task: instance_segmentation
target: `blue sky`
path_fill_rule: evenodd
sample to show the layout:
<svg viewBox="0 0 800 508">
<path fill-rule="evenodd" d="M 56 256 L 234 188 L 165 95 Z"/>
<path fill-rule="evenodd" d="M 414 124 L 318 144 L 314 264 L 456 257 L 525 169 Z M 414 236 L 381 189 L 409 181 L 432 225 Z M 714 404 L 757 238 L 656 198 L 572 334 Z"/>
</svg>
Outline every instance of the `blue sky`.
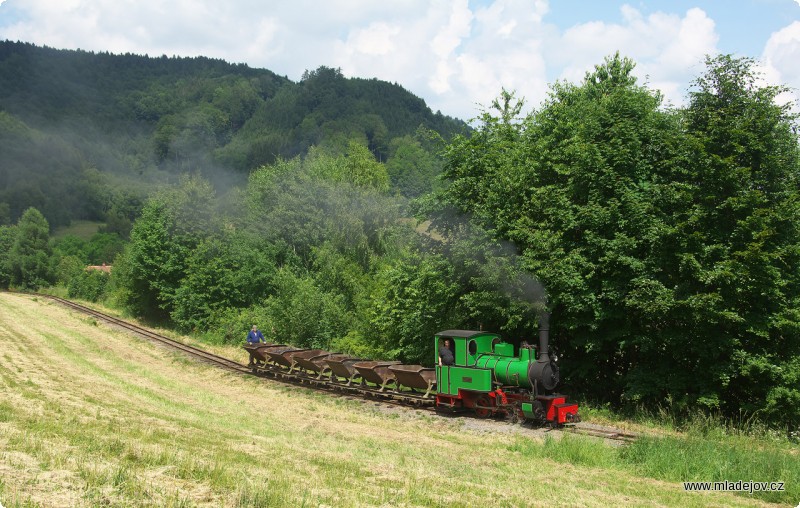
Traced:
<svg viewBox="0 0 800 508">
<path fill-rule="evenodd" d="M 771 34 L 788 25 L 793 21 L 800 19 L 800 7 L 793 0 L 717 0 L 701 1 L 682 0 L 660 1 L 637 1 L 623 2 L 596 0 L 565 0 L 550 2 L 550 14 L 546 17 L 556 25 L 564 27 L 596 20 L 611 22 L 621 22 L 620 7 L 625 3 L 647 14 L 651 14 L 657 11 L 683 13 L 694 7 L 701 7 L 716 23 L 716 29 L 720 36 L 720 50 L 727 53 L 744 54 L 754 57 L 760 55 L 765 42 Z"/>
<path fill-rule="evenodd" d="M 526 98 L 529 110 L 541 104 L 554 80 L 579 81 L 588 70 L 616 51 L 637 61 L 636 75 L 651 88 L 660 89 L 669 103 L 682 104 L 691 81 L 702 73 L 706 54 L 728 53 L 756 58 L 766 83 L 789 85 L 800 91 L 800 0 L 675 0 L 671 1 L 533 0 L 402 0 L 378 2 L 373 0 L 295 0 L 288 2 L 253 0 L 37 0 L 0 0 L 0 39 L 18 40 L 58 48 L 173 56 L 209 56 L 268 69 L 297 81 L 305 70 L 323 65 L 341 68 L 346 76 L 375 77 L 398 83 L 424 99 L 434 110 L 465 119 L 478 115 L 480 105 L 487 105 L 504 87 Z M 797 92 L 785 100 L 797 99 Z"/>
</svg>

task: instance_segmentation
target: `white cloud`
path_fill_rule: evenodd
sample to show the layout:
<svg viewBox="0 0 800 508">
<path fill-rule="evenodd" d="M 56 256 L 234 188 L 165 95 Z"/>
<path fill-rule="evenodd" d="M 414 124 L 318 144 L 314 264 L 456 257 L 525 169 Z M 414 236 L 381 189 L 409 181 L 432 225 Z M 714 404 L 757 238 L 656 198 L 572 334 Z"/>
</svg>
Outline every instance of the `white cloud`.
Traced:
<svg viewBox="0 0 800 508">
<path fill-rule="evenodd" d="M 762 65 L 761 70 L 766 81 L 771 84 L 787 85 L 793 89 L 791 92 L 780 97 L 782 101 L 795 101 L 795 110 L 800 110 L 800 21 L 796 21 L 772 34 L 766 44 L 762 57 Z"/>
<path fill-rule="evenodd" d="M 386 56 L 398 49 L 396 38 L 400 32 L 400 28 L 383 22 L 372 23 L 368 28 L 356 30 L 348 39 L 348 45 L 353 47 L 353 51 L 359 53 L 372 56 Z"/>
<path fill-rule="evenodd" d="M 487 105 L 498 96 L 501 89 L 516 90 L 519 96 L 527 98 L 530 106 L 536 105 L 545 95 L 547 88 L 547 71 L 543 49 L 543 43 L 548 34 L 553 34 L 555 29 L 545 24 L 543 20 L 549 8 L 547 1 L 499 0 L 485 8 L 476 10 L 476 24 L 473 37 L 465 44 L 465 49 L 458 59 L 461 71 L 459 82 L 461 90 L 480 104 Z"/>
<path fill-rule="evenodd" d="M 718 36 L 715 31 L 715 24 L 702 9 L 696 8 L 689 9 L 683 16 L 658 12 L 645 17 L 636 8 L 626 5 L 621 8 L 623 23 L 590 22 L 576 25 L 566 30 L 563 35 L 548 42 L 548 50 L 552 50 L 552 63 L 554 67 L 563 68 L 559 78 L 574 82 L 582 79 L 586 72 L 592 70 L 594 65 L 602 63 L 603 58 L 619 51 L 621 55 L 632 58 L 637 64 L 634 73 L 651 87 L 661 89 L 667 99 L 676 105 L 682 102 L 689 81 L 703 69 L 704 55 L 717 53 Z"/>
<path fill-rule="evenodd" d="M 765 46 L 763 57 L 765 65 L 777 71 L 779 75 L 789 81 L 796 83 L 800 80 L 800 21 L 796 21 L 791 24 L 772 34 Z"/>
</svg>

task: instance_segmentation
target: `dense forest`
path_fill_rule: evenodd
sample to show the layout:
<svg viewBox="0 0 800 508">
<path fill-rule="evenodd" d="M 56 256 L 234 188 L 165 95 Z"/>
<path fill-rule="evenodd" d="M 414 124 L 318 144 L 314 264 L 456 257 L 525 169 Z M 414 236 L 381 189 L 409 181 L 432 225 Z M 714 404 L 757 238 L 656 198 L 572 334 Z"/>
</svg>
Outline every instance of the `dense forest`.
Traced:
<svg viewBox="0 0 800 508">
<path fill-rule="evenodd" d="M 372 79 L 347 79 L 336 69 L 322 67 L 305 73 L 299 84 L 266 70 L 205 58 L 155 57 L 59 50 L 6 41 L 0 43 L 0 224 L 15 222 L 28 207 L 37 207 L 53 227 L 68 224 L 72 219 L 130 220 L 137 201 L 162 184 L 175 181 L 181 173 L 202 174 L 220 189 L 245 182 L 248 173 L 259 166 L 306 153 L 311 146 L 340 148 L 353 138 L 366 145 L 378 160 L 392 164 L 395 192 L 414 196 L 429 188 L 438 168 L 430 165 L 416 169 L 398 159 L 391 161 L 397 152 L 415 151 L 419 143 L 414 139 L 419 129 L 435 132 L 447 139 L 467 128 L 463 122 L 432 112 L 423 101 L 398 85 Z"/>
<path fill-rule="evenodd" d="M 792 107 L 776 102 L 783 88 L 760 85 L 752 60 L 711 56 L 680 109 L 663 105 L 662 97 L 633 78 L 634 62 L 615 54 L 578 82 L 552 84 L 548 100 L 527 113 L 511 91 L 480 111 L 471 128 L 432 112 L 395 84 L 344 78 L 335 69 L 321 68 L 307 73 L 298 85 L 264 71 L 193 58 L 192 61 L 64 52 L 65 57 L 113 62 L 115 57 L 150 69 L 152 79 L 138 90 L 108 85 L 118 105 L 126 104 L 130 127 L 114 116 L 123 110 L 73 108 L 65 117 L 54 102 L 36 107 L 19 107 L 28 98 L 3 98 L 6 139 L 15 149 L 18 173 L 35 164 L 75 163 L 76 201 L 97 202 L 95 212 L 74 209 L 74 215 L 104 219 L 105 228 L 88 241 L 72 237 L 50 239 L 49 198 L 23 205 L 7 200 L 6 223 L 0 228 L 0 285 L 24 288 L 59 285 L 73 297 L 101 300 L 128 313 L 215 341 L 240 342 L 251 323 L 258 323 L 268 339 L 411 363 L 432 363 L 431 337 L 437 330 L 482 327 L 504 333 L 512 341 L 531 340 L 541 308 L 553 313 L 551 338 L 569 393 L 618 408 L 665 408 L 677 415 L 700 409 L 733 418 L 754 418 L 790 430 L 800 424 L 800 150 Z M 107 138 L 130 139 L 114 148 L 91 147 L 89 130 L 49 139 L 44 127 L 57 118 L 77 125 L 75 110 L 87 116 L 85 123 Z M 125 185 L 134 167 L 162 183 L 157 189 Z M 206 76 L 176 81 L 170 62 Z M 86 263 L 112 261 L 112 274 L 85 270 Z M 200 119 L 225 118 L 218 132 Z M 22 46 L 54 58 L 60 53 Z M 28 145 L 10 140 L 15 131 Z"/>
</svg>

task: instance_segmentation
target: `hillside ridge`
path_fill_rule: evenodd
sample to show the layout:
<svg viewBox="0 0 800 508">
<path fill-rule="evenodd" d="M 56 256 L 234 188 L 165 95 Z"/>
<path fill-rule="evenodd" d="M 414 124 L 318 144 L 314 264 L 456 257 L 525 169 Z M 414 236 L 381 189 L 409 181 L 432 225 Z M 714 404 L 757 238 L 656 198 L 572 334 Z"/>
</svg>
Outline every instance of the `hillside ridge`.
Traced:
<svg viewBox="0 0 800 508">
<path fill-rule="evenodd" d="M 243 180 L 250 171 L 262 165 L 305 154 L 312 145 L 340 152 L 350 139 L 365 144 L 379 161 L 386 161 L 393 156 L 393 140 L 415 135 L 420 127 L 447 139 L 467 129 L 465 122 L 431 111 L 424 101 L 398 84 L 367 78 L 346 78 L 339 69 L 324 67 L 306 71 L 298 83 L 268 70 L 206 57 L 171 57 L 55 49 L 7 40 L 0 42 L 0 224 L 15 222 L 27 207 L 37 206 L 53 226 L 68 224 L 72 219 L 105 220 L 109 207 L 97 188 L 96 170 L 118 190 L 144 197 L 151 188 L 186 172 L 202 174 L 224 189 Z"/>
</svg>

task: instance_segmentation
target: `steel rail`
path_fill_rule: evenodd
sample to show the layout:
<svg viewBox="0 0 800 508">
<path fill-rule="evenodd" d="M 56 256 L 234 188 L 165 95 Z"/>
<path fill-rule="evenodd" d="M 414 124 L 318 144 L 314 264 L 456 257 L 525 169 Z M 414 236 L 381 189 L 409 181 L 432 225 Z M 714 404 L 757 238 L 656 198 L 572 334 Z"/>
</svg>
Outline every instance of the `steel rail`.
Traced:
<svg viewBox="0 0 800 508">
<path fill-rule="evenodd" d="M 582 426 L 579 424 L 574 424 L 576 425 L 563 427 L 558 430 L 565 432 L 594 437 L 598 437 L 606 439 L 631 443 L 637 440 L 639 436 L 637 434 L 621 431 L 617 429 L 604 428 L 588 427 Z"/>
</svg>

